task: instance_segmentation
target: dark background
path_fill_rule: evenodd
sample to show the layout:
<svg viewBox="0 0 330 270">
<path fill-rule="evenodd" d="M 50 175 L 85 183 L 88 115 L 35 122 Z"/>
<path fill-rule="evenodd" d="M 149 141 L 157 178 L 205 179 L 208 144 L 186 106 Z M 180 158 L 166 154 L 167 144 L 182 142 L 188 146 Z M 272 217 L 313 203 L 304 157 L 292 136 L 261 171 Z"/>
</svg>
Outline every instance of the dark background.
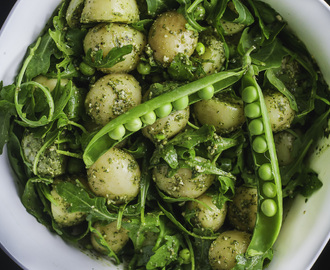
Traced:
<svg viewBox="0 0 330 270">
<path fill-rule="evenodd" d="M 327 258 L 330 254 L 330 242 L 329 242 L 314 265 L 311 270 L 324 270 L 329 268 L 329 258 Z M 0 267 L 1 269 L 12 270 L 21 270 L 21 268 L 3 251 L 0 247 Z M 2 0 L 0 6 L 0 27 L 1 27 L 5 20 L 13 5 L 15 4 L 16 0 Z M 327 1 L 330 5 L 330 0 L 326 0 Z M 292 269 L 295 270 L 300 270 L 298 269 Z"/>
</svg>

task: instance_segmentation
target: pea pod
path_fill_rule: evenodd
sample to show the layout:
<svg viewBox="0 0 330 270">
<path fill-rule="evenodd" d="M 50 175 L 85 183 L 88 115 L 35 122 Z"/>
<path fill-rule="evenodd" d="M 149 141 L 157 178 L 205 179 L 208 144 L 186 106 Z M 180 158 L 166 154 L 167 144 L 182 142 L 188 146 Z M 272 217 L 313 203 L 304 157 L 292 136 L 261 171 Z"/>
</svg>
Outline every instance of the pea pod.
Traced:
<svg viewBox="0 0 330 270">
<path fill-rule="evenodd" d="M 183 98 L 188 97 L 189 99 L 189 105 L 201 100 L 201 98 L 198 94 L 198 91 L 210 86 L 214 87 L 214 94 L 228 87 L 238 81 L 242 77 L 245 72 L 244 68 L 243 70 L 233 70 L 216 73 L 179 87 L 172 91 L 158 96 L 131 109 L 125 113 L 112 120 L 106 125 L 96 134 L 92 138 L 85 149 L 83 159 L 87 167 L 91 166 L 102 154 L 122 140 L 138 130 L 131 131 L 127 130 L 123 131 L 122 126 L 127 126 L 133 119 L 141 118 L 143 123 L 141 127 L 142 128 L 148 124 L 144 119 L 153 112 L 158 113 L 158 117 L 162 117 L 166 116 L 166 113 L 162 114 L 163 109 L 167 109 L 170 105 Z M 119 133 L 116 132 L 118 129 Z"/>
<path fill-rule="evenodd" d="M 254 256 L 263 254 L 272 247 L 277 238 L 281 227 L 283 210 L 282 209 L 282 189 L 280 172 L 276 152 L 272 131 L 262 91 L 255 79 L 255 73 L 252 65 L 242 79 L 242 98 L 244 102 L 245 113 L 248 127 L 258 186 L 258 210 L 256 223 L 251 242 L 246 252 L 248 256 Z"/>
</svg>

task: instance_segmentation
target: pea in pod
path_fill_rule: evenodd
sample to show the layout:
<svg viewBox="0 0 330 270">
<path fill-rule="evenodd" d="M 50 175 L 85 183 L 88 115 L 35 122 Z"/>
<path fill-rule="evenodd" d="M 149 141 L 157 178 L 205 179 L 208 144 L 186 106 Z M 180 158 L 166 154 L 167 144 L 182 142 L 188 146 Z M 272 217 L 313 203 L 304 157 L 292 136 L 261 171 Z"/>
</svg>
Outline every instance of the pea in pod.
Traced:
<svg viewBox="0 0 330 270">
<path fill-rule="evenodd" d="M 205 93 L 199 94 L 199 91 L 206 89 L 210 90 L 210 88 L 216 93 L 230 86 L 240 80 L 246 71 L 245 69 L 226 71 L 210 75 L 179 87 L 172 91 L 158 96 L 131 109 L 125 113 L 112 120 L 93 136 L 86 147 L 83 155 L 83 159 L 87 167 L 90 167 L 102 154 L 115 145 L 135 132 L 152 122 L 149 116 L 154 116 L 154 112 L 159 118 L 164 117 L 171 112 L 166 109 L 171 108 L 177 109 L 177 101 L 189 98 L 189 105 L 201 100 Z M 126 128 L 131 126 L 133 120 L 140 123 L 137 119 L 141 119 L 142 125 L 139 125 L 138 128 Z M 207 98 L 211 97 L 207 94 Z M 122 130 L 124 126 L 126 129 Z"/>
<path fill-rule="evenodd" d="M 282 208 L 282 190 L 281 179 L 272 130 L 270 123 L 266 106 L 261 88 L 256 81 L 253 66 L 250 66 L 247 73 L 242 77 L 242 98 L 244 102 L 246 120 L 249 128 L 249 133 L 257 180 L 258 187 L 258 210 L 255 228 L 253 234 L 250 244 L 246 252 L 248 256 L 261 255 L 271 248 L 276 240 L 281 228 L 283 211 Z"/>
</svg>

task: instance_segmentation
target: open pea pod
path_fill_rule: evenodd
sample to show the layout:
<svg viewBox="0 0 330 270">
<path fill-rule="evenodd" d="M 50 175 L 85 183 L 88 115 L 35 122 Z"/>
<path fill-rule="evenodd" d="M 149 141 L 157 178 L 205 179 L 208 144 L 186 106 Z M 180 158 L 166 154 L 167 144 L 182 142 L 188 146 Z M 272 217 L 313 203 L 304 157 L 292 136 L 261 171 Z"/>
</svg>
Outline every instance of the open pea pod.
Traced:
<svg viewBox="0 0 330 270">
<path fill-rule="evenodd" d="M 273 135 L 262 91 L 260 87 L 256 81 L 253 66 L 250 66 L 247 72 L 242 79 L 242 98 L 244 102 L 244 109 L 248 127 L 257 180 L 258 196 L 258 210 L 256 223 L 251 242 L 247 250 L 247 256 L 261 255 L 271 248 L 276 240 L 281 228 L 283 211 L 282 200 L 282 189 L 280 172 L 278 163 Z"/>
<path fill-rule="evenodd" d="M 172 91 L 165 93 L 139 105 L 131 109 L 125 113 L 112 120 L 97 133 L 93 137 L 89 142 L 83 154 L 83 159 L 87 167 L 91 166 L 99 157 L 109 149 L 118 143 L 143 127 L 151 124 L 156 120 L 156 116 L 152 118 L 152 115 L 157 115 L 159 118 L 167 116 L 171 110 L 167 113 L 161 113 L 161 108 L 167 107 L 178 109 L 176 105 L 177 101 L 181 99 L 187 99 L 186 106 L 194 103 L 202 99 L 203 95 L 198 95 L 198 92 L 211 86 L 214 90 L 214 94 L 232 85 L 241 79 L 246 70 L 242 69 L 243 70 L 237 70 L 225 71 L 210 75 L 179 87 Z"/>
</svg>

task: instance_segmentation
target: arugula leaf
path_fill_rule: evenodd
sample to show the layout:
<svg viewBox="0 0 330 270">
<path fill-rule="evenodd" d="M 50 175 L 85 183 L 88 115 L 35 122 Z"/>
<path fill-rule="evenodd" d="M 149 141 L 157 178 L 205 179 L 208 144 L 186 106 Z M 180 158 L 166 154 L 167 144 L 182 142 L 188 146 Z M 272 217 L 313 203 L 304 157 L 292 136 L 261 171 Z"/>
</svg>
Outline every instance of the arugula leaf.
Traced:
<svg viewBox="0 0 330 270">
<path fill-rule="evenodd" d="M 98 221 L 102 221 L 111 222 L 117 220 L 118 218 L 117 214 L 113 214 L 109 212 L 106 206 L 106 198 L 102 197 L 91 197 L 90 194 L 79 185 L 68 182 L 61 182 L 56 185 L 56 190 L 63 199 L 70 204 L 68 211 L 71 212 L 85 212 L 87 215 L 86 220 L 93 222 Z"/>
<path fill-rule="evenodd" d="M 125 59 L 124 56 L 132 52 L 133 46 L 131 45 L 126 45 L 122 47 L 115 47 L 110 50 L 108 54 L 104 57 L 103 56 L 103 50 L 101 49 L 97 51 L 92 50 L 91 48 L 87 51 L 86 56 L 83 57 L 83 61 L 87 64 L 93 67 L 98 68 L 110 68 L 119 62 L 123 61 Z"/>
<path fill-rule="evenodd" d="M 236 0 L 232 0 L 233 3 L 235 7 L 235 9 L 238 14 L 238 15 L 232 22 L 246 25 L 250 25 L 254 22 L 254 18 L 253 16 L 245 5 L 240 2 L 242 1 Z"/>
<path fill-rule="evenodd" d="M 50 217 L 45 213 L 44 208 L 44 204 L 38 192 L 38 188 L 37 187 L 39 183 L 45 183 L 46 185 L 51 183 L 52 182 L 48 179 L 36 178 L 33 178 L 29 179 L 25 186 L 25 188 L 22 197 L 22 202 L 28 213 L 29 213 L 35 217 L 38 221 L 40 223 L 47 227 L 47 228 L 52 229 Z"/>
<path fill-rule="evenodd" d="M 148 14 L 153 17 L 167 10 L 170 10 L 177 7 L 177 1 L 175 0 L 146 0 L 148 9 Z"/>
<path fill-rule="evenodd" d="M 53 30 L 49 29 L 49 34 L 55 42 L 57 47 L 60 51 L 64 53 L 64 55 L 69 56 L 74 54 L 74 52 L 72 48 L 68 46 L 66 39 L 66 33 L 68 28 L 66 18 L 66 13 L 67 7 L 69 3 L 65 1 L 64 1 L 58 12 L 58 15 L 53 17 L 53 23 L 55 30 Z"/>
<path fill-rule="evenodd" d="M 14 104 L 5 100 L 0 100 L 0 154 L 2 154 L 4 145 L 9 141 L 10 137 L 9 137 L 11 121 L 12 117 L 17 115 L 16 108 Z"/>
<path fill-rule="evenodd" d="M 172 262 L 176 261 L 178 257 L 178 253 L 180 245 L 180 239 L 178 238 L 181 238 L 179 234 L 172 236 L 171 235 L 167 235 L 164 237 L 165 243 L 160 247 L 156 250 L 154 255 L 150 257 L 150 259 L 146 265 L 146 270 L 156 269 L 160 267 L 162 268 L 168 265 Z"/>
<path fill-rule="evenodd" d="M 290 106 L 294 111 L 298 111 L 298 107 L 296 102 L 295 97 L 286 87 L 282 81 L 278 78 L 277 77 L 273 69 L 267 69 L 265 73 L 265 76 L 272 85 L 280 92 L 288 98 L 290 105 Z"/>
<path fill-rule="evenodd" d="M 30 81 L 35 77 L 41 74 L 45 75 L 48 71 L 50 67 L 51 60 L 51 56 L 57 53 L 59 51 L 58 50 L 54 41 L 48 32 L 41 37 L 41 39 L 40 44 L 36 50 L 36 51 L 28 65 L 25 72 L 24 76 L 24 80 L 26 81 Z M 35 44 L 32 44 L 30 47 L 32 48 Z"/>
</svg>

